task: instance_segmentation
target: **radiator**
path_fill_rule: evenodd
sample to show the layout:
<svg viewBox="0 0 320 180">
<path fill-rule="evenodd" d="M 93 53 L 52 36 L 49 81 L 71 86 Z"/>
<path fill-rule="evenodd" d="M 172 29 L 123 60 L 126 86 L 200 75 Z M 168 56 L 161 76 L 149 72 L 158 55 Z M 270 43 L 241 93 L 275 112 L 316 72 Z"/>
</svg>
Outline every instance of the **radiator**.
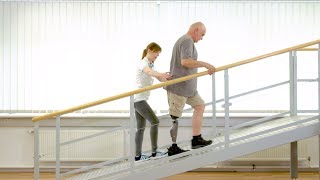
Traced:
<svg viewBox="0 0 320 180">
<path fill-rule="evenodd" d="M 290 167 L 290 144 L 286 144 L 284 145 L 264 150 L 254 153 L 233 159 L 217 164 L 217 167 L 246 167 L 250 166 L 254 169 L 260 167 Z M 305 139 L 298 142 L 298 159 L 299 167 L 309 167 L 314 166 L 314 162 L 316 162 L 317 144 L 310 137 L 309 139 Z"/>
<path fill-rule="evenodd" d="M 258 161 L 260 160 L 265 161 L 263 160 L 275 161 L 290 160 L 290 144 L 286 144 L 284 145 L 268 149 L 251 154 L 247 155 L 234 159 L 235 160 L 241 161 L 242 160 L 249 161 L 253 160 Z M 298 142 L 298 158 L 302 160 L 306 160 L 310 159 L 311 155 L 309 150 L 313 148 L 312 146 L 314 146 L 310 140 L 306 139 Z"/>
<path fill-rule="evenodd" d="M 125 130 L 120 130 L 122 131 L 117 131 L 98 136 L 66 145 L 60 147 L 60 155 L 61 161 L 103 161 L 111 159 L 118 157 L 122 157 L 126 152 L 126 147 L 124 138 L 129 136 L 124 136 L 127 134 Z M 55 161 L 55 146 L 56 142 L 55 137 L 55 130 L 40 130 L 39 137 L 41 161 Z M 102 132 L 101 130 L 62 130 L 60 134 L 60 139 L 61 143 L 87 136 Z"/>
<path fill-rule="evenodd" d="M 239 158 L 233 159 L 236 160 L 273 160 L 277 161 L 282 160 L 290 160 L 290 144 L 286 144 L 278 147 L 268 149 L 251 154 L 243 156 Z M 299 143 L 298 148 L 298 154 L 300 159 L 308 159 L 310 155 L 308 153 L 307 146 L 302 145 L 307 143 Z"/>
</svg>

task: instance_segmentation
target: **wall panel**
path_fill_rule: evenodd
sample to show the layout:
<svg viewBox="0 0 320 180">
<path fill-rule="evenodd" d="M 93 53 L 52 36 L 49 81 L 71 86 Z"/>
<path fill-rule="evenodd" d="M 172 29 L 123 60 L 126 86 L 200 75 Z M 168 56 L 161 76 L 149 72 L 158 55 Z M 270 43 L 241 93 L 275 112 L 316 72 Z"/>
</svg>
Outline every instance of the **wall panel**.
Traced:
<svg viewBox="0 0 320 180">
<path fill-rule="evenodd" d="M 197 44 L 200 60 L 208 61 L 217 67 L 301 43 L 318 39 L 320 30 L 320 3 L 316 1 L 274 1 L 270 2 L 266 1 L 161 1 L 135 2 L 125 1 L 121 2 L 111 1 L 8 1 L 0 3 L 0 58 L 1 72 L 0 109 L 9 112 L 15 112 L 19 110 L 25 110 L 29 111 L 42 109 L 47 110 L 61 109 L 125 92 L 134 89 L 134 65 L 140 58 L 142 51 L 148 43 L 154 41 L 159 43 L 163 50 L 157 61 L 158 71 L 168 71 L 169 67 L 172 47 L 176 39 L 187 31 L 190 24 L 196 21 L 203 21 L 207 27 L 207 33 L 203 40 Z M 103 109 L 122 108 L 124 102 L 120 101 L 114 104 L 96 107 L 93 109 Z M 206 87 L 206 83 L 200 83 L 199 88 L 205 98 L 209 98 L 210 93 Z M 154 98 L 159 109 L 166 109 L 167 104 L 165 100 Z M 265 75 L 257 73 L 256 83 L 262 80 Z M 153 92 L 161 96 L 165 96 L 165 92 L 160 90 Z M 269 77 L 276 80 L 278 75 Z M 245 75 L 238 79 L 246 79 Z M 241 86 L 240 82 L 233 86 Z M 244 105 L 249 110 L 252 107 Z"/>
</svg>

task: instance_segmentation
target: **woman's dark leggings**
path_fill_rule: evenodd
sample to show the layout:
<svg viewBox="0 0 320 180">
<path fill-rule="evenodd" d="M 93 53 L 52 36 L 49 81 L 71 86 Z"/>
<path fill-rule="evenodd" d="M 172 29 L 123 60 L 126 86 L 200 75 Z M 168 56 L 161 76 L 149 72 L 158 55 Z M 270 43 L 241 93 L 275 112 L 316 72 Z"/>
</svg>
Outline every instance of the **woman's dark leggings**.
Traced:
<svg viewBox="0 0 320 180">
<path fill-rule="evenodd" d="M 159 121 L 157 117 L 154 112 L 149 105 L 144 99 L 143 101 L 139 101 L 134 103 L 135 112 L 135 116 L 137 124 L 137 129 L 135 138 L 136 148 L 136 156 L 140 155 L 142 151 L 142 145 L 144 132 L 146 125 L 146 118 L 150 123 L 151 124 L 150 131 L 150 135 L 152 148 L 152 152 L 154 152 L 157 150 L 158 130 Z"/>
</svg>

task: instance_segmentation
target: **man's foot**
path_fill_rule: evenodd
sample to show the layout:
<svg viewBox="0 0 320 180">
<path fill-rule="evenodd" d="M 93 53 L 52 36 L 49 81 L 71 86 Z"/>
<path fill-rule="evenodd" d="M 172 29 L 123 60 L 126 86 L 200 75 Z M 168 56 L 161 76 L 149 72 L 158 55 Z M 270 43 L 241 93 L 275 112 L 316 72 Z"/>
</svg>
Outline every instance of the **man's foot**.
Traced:
<svg viewBox="0 0 320 180">
<path fill-rule="evenodd" d="M 177 146 L 177 144 L 171 144 L 173 145 L 169 148 L 168 149 L 168 156 L 170 156 L 178 154 L 185 152 L 189 151 L 188 150 L 184 150 Z"/>
<path fill-rule="evenodd" d="M 150 159 L 150 156 L 142 154 L 139 155 L 141 156 L 135 156 L 135 161 L 142 161 L 140 162 L 145 161 Z"/>
<path fill-rule="evenodd" d="M 192 149 L 195 149 L 207 146 L 211 144 L 212 144 L 212 140 L 204 140 L 201 136 L 201 135 L 197 136 L 194 136 L 192 140 L 191 141 Z"/>
</svg>

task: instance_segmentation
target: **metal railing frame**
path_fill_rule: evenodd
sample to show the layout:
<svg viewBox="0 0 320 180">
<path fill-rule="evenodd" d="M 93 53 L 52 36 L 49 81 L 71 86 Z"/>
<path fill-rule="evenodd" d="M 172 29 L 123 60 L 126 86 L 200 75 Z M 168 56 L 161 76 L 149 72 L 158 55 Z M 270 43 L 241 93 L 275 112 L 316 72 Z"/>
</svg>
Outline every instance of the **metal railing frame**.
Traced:
<svg viewBox="0 0 320 180">
<path fill-rule="evenodd" d="M 236 141 L 237 139 L 230 140 L 230 132 L 236 129 L 257 124 L 290 114 L 290 116 L 295 116 L 299 113 L 309 112 L 318 113 L 317 119 L 319 118 L 320 112 L 320 42 L 317 42 L 318 49 L 312 49 L 312 51 L 317 50 L 318 54 L 318 79 L 305 79 L 297 80 L 297 62 L 296 50 L 289 51 L 290 71 L 290 80 L 257 89 L 232 96 L 229 95 L 229 78 L 228 69 L 238 66 L 234 65 L 229 67 L 223 67 L 220 69 L 224 69 L 224 99 L 216 100 L 215 89 L 216 91 L 215 78 L 215 74 L 212 75 L 212 103 L 206 103 L 206 105 L 211 105 L 212 111 L 212 135 L 216 136 L 224 134 L 224 140 L 223 144 L 224 148 L 228 148 L 231 143 Z M 277 114 L 241 124 L 230 128 L 229 120 L 230 120 L 229 114 L 231 105 L 230 100 L 236 98 L 257 92 L 283 85 L 289 83 L 290 87 L 289 89 L 290 93 L 290 111 Z M 60 142 L 61 124 L 61 112 L 53 113 L 56 114 L 56 148 L 55 152 L 56 164 L 56 179 L 59 180 L 61 177 L 89 170 L 89 169 L 101 167 L 119 161 L 129 160 L 130 166 L 130 171 L 133 172 L 135 168 L 134 158 L 135 154 L 134 151 L 135 143 L 134 145 L 135 125 L 134 118 L 133 95 L 130 95 L 130 127 L 126 126 L 115 129 L 119 130 L 123 129 L 125 134 L 125 130 L 129 128 L 130 136 L 130 147 L 129 156 L 125 156 L 127 152 L 124 153 L 124 157 L 106 162 L 104 162 L 64 173 L 60 173 L 61 166 L 60 147 L 61 146 L 69 144 L 115 131 L 113 130 L 104 131 L 96 134 L 62 143 Z M 297 82 L 318 82 L 318 110 L 297 110 Z M 39 119 L 33 119 L 34 123 L 34 179 L 39 179 L 40 167 L 39 130 Z M 290 165 L 291 178 L 298 178 L 297 142 L 292 142 L 291 145 L 291 167 Z M 221 131 L 217 131 L 216 120 L 216 103 L 220 102 L 224 102 L 225 128 Z M 271 57 L 272 53 L 258 57 L 262 59 L 269 57 Z M 81 107 L 76 107 L 65 111 L 67 114 L 73 110 L 76 110 Z M 245 64 L 251 62 L 251 59 L 242 62 Z M 128 96 L 125 92 L 119 99 Z M 151 90 L 159 88 L 161 85 L 158 87 L 155 86 L 149 89 Z M 207 74 L 207 72 L 203 72 L 202 74 L 197 77 Z M 320 148 L 320 135 L 319 137 L 319 150 Z M 320 171 L 320 160 L 319 162 L 319 173 Z M 304 51 L 309 51 L 306 47 Z M 114 100 L 115 96 L 110 98 Z M 148 87 L 143 90 L 148 90 Z M 314 43 L 316 41 L 308 43 Z M 140 90 L 135 92 L 140 92 Z M 188 111 L 189 109 L 184 110 Z"/>
</svg>

